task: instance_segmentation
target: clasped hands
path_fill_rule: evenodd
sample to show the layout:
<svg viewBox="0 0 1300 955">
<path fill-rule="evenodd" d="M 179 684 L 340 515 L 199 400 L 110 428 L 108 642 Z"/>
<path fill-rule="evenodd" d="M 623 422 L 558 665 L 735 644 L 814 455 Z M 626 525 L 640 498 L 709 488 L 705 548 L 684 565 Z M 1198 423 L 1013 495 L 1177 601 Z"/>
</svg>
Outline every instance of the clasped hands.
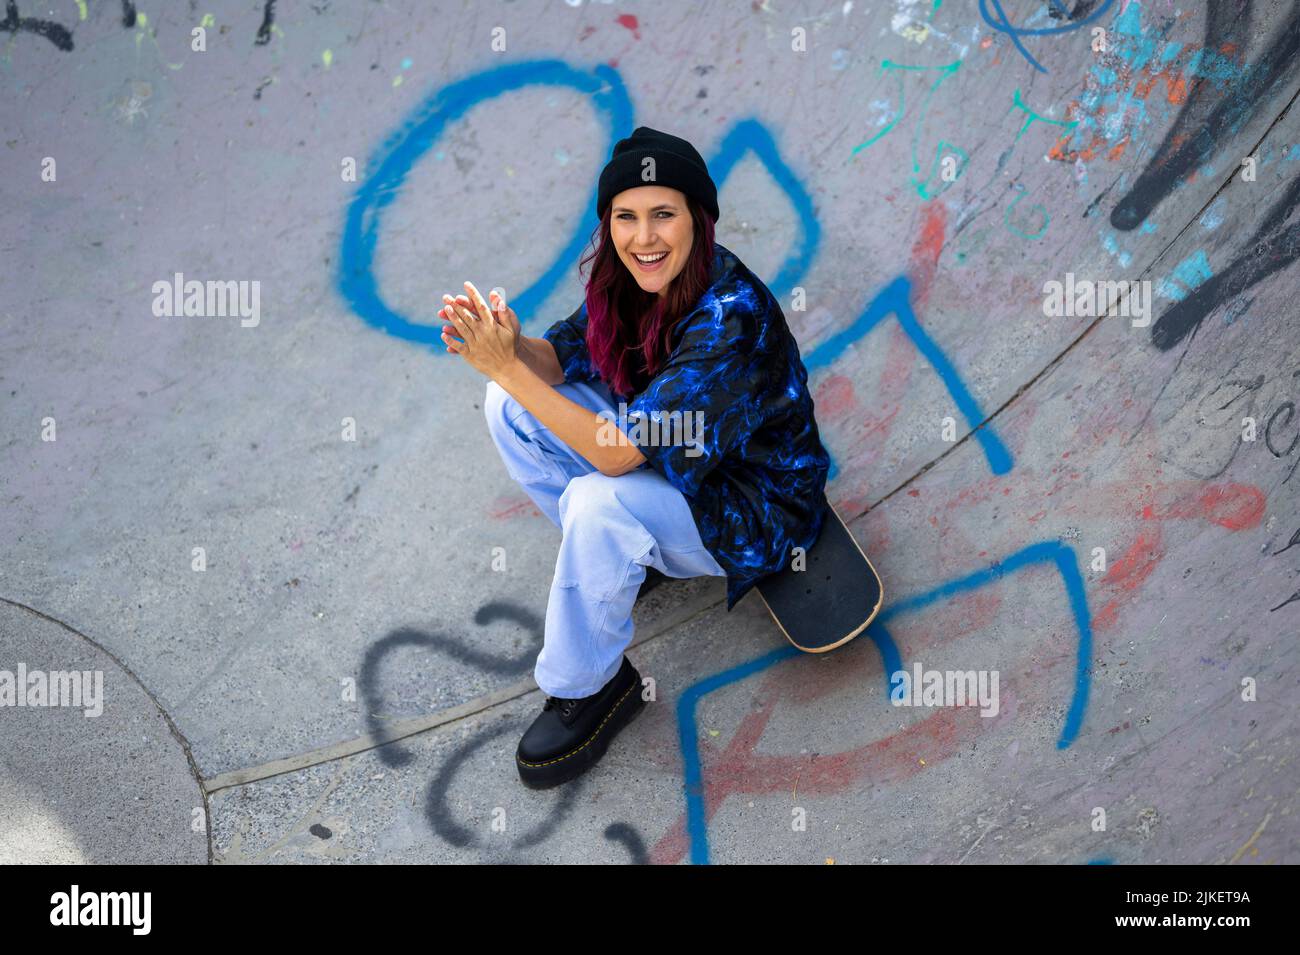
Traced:
<svg viewBox="0 0 1300 955">
<path fill-rule="evenodd" d="M 491 309 L 472 283 L 467 281 L 463 284 L 469 294 L 455 297 L 443 294 L 445 304 L 438 314 L 451 324 L 443 326 L 441 337 L 449 352 L 459 355 L 478 371 L 495 380 L 519 359 L 519 347 L 522 338 L 518 318 L 497 290 L 490 292 L 492 303 Z"/>
</svg>

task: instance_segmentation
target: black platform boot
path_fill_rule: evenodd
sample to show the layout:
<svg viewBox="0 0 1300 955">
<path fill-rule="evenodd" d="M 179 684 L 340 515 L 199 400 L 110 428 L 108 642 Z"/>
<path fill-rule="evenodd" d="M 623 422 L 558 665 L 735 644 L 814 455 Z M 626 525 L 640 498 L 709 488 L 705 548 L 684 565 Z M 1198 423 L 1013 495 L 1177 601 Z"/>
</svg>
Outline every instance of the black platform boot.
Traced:
<svg viewBox="0 0 1300 955">
<path fill-rule="evenodd" d="M 548 696 L 542 711 L 520 740 L 517 750 L 516 761 L 521 780 L 530 788 L 543 789 L 574 779 L 599 760 L 613 738 L 644 706 L 640 674 L 625 655 L 619 671 L 601 690 L 591 696 L 575 700 Z"/>
</svg>

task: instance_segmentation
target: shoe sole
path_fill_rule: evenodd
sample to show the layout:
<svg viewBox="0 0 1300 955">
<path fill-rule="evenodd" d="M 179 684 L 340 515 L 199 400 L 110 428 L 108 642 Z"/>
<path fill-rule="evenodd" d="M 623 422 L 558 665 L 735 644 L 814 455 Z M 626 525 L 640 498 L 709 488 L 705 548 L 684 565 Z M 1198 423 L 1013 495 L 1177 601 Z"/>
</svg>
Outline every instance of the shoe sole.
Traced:
<svg viewBox="0 0 1300 955">
<path fill-rule="evenodd" d="M 615 705 L 612 711 L 587 740 L 569 753 L 541 763 L 529 763 L 516 756 L 516 763 L 522 783 L 530 789 L 546 789 L 574 779 L 596 764 L 603 756 L 613 738 L 639 714 L 646 704 L 639 694 L 640 681 L 636 681 Z"/>
</svg>

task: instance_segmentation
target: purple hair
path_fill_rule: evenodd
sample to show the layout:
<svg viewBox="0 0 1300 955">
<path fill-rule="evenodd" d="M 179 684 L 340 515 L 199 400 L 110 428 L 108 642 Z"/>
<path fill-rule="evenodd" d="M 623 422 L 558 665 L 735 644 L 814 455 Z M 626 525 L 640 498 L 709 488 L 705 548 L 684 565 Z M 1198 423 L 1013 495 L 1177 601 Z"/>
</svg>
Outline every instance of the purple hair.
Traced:
<svg viewBox="0 0 1300 955">
<path fill-rule="evenodd" d="M 609 236 L 613 208 L 608 208 L 592 240 L 596 247 L 581 258 L 579 268 L 595 260 L 586 284 L 587 327 L 586 340 L 593 367 L 615 395 L 628 396 L 640 393 L 658 373 L 671 352 L 672 333 L 679 321 L 692 311 L 709 287 L 714 255 L 714 222 L 700 204 L 688 195 L 685 200 L 693 221 L 694 236 L 691 251 L 679 274 L 672 280 L 665 295 L 644 292 L 623 263 Z"/>
</svg>

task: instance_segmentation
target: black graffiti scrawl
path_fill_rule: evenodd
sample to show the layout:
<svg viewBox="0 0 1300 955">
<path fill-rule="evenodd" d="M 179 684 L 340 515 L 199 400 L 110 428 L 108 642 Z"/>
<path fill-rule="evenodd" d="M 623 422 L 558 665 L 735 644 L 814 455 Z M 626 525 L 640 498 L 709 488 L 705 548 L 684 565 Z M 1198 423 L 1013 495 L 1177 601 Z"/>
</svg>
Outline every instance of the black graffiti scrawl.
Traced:
<svg viewBox="0 0 1300 955">
<path fill-rule="evenodd" d="M 74 50 L 74 39 L 70 29 L 52 20 L 21 16 L 16 0 L 6 0 L 5 17 L 0 23 L 0 30 L 11 34 L 28 33 L 46 38 L 59 50 L 66 52 Z M 265 0 L 262 20 L 254 41 L 255 45 L 265 45 L 270 42 L 274 21 L 276 0 Z M 133 28 L 137 22 L 137 12 L 133 0 L 121 0 L 122 24 L 124 28 Z"/>
<path fill-rule="evenodd" d="M 1214 101 L 1214 85 L 1202 80 L 1195 81 L 1183 105 L 1155 154 L 1126 195 L 1117 203 L 1110 216 L 1111 225 L 1119 231 L 1130 231 L 1141 225 L 1156 207 L 1214 154 L 1221 136 L 1236 130 L 1265 94 L 1271 91 L 1289 64 L 1275 60 L 1276 44 L 1259 63 L 1242 70 L 1220 100 Z M 1228 43 L 1243 51 L 1249 46 L 1250 4 L 1241 10 L 1235 2 L 1208 4 L 1203 49 L 1220 50 Z M 1294 42 L 1294 20 L 1281 39 L 1290 34 Z"/>
<path fill-rule="evenodd" d="M 1300 254 L 1300 222 L 1287 225 L 1287 221 L 1300 201 L 1300 178 L 1295 178 L 1280 197 L 1271 207 L 1246 245 L 1226 268 L 1212 276 L 1164 313 L 1152 326 L 1152 342 L 1162 350 L 1169 350 L 1197 328 L 1216 306 L 1223 302 L 1237 300 L 1257 283 L 1292 264 Z"/>
<path fill-rule="evenodd" d="M 73 39 L 70 31 L 61 25 L 52 21 L 20 16 L 15 0 L 7 0 L 5 20 L 0 21 L 0 30 L 14 34 L 25 32 L 44 37 L 54 44 L 59 50 L 70 51 L 73 47 Z"/>
<path fill-rule="evenodd" d="M 543 643 L 543 621 L 535 612 L 507 601 L 492 601 L 480 607 L 473 618 L 479 627 L 501 620 L 511 620 L 530 634 L 529 645 L 513 656 L 506 657 L 467 647 L 454 637 L 402 627 L 385 635 L 367 650 L 361 669 L 359 687 L 367 716 L 368 730 L 382 736 L 380 671 L 384 658 L 401 647 L 424 647 L 488 673 L 504 677 L 521 676 L 531 671 Z M 473 829 L 461 823 L 452 810 L 450 794 L 457 777 L 473 755 L 489 742 L 502 747 L 525 731 L 528 722 L 513 718 L 485 726 L 461 743 L 441 765 L 429 788 L 425 805 L 425 816 L 432 830 L 448 844 L 461 848 L 484 846 Z M 514 851 L 539 845 L 551 837 L 574 808 L 579 792 L 586 787 L 587 776 L 562 786 L 545 819 L 509 843 Z M 633 864 L 644 864 L 649 860 L 642 837 L 630 823 L 619 822 L 608 825 L 603 834 L 606 840 L 623 846 Z M 415 756 L 396 741 L 377 747 L 376 754 L 385 765 L 397 768 L 410 764 Z M 516 785 L 512 766 L 509 779 L 502 782 Z M 512 861 L 504 857 L 490 861 Z"/>
<path fill-rule="evenodd" d="M 1110 225 L 1123 232 L 1139 227 L 1165 198 L 1217 152 L 1217 143 L 1234 134 L 1248 116 L 1282 90 L 1284 79 L 1295 69 L 1300 52 L 1300 16 L 1292 16 L 1258 60 L 1244 67 L 1222 98 L 1212 102 L 1213 84 L 1197 82 L 1150 163 L 1111 212 Z M 1151 327 L 1152 342 L 1161 350 L 1170 350 L 1193 332 L 1214 308 L 1225 301 L 1238 299 L 1257 283 L 1294 262 L 1300 249 L 1300 225 L 1285 225 L 1300 197 L 1300 184 L 1294 181 L 1268 212 L 1249 241 L 1230 264 L 1164 313 Z M 1250 41 L 1251 5 L 1224 1 L 1207 6 L 1204 48 L 1222 50 L 1227 43 L 1244 50 Z"/>
<path fill-rule="evenodd" d="M 71 51 L 74 46 L 72 32 L 62 25 L 51 20 L 20 16 L 17 6 L 16 0 L 7 0 L 5 20 L 0 21 L 0 30 L 15 34 L 22 32 L 44 37 L 62 51 Z M 124 28 L 132 28 L 136 25 L 137 15 L 134 3 L 129 0 L 122 0 L 122 24 Z"/>
<path fill-rule="evenodd" d="M 401 647 L 425 647 L 480 670 L 497 676 L 518 677 L 530 671 L 543 642 L 542 621 L 532 611 L 505 601 L 492 601 L 479 608 L 475 615 L 475 623 L 481 627 L 500 620 L 511 620 L 531 634 L 531 644 L 514 657 L 503 657 L 466 647 L 458 639 L 439 633 L 430 633 L 410 628 L 401 628 L 391 632 L 372 645 L 365 654 L 360 673 L 359 688 L 366 707 L 368 730 L 379 737 L 385 729 L 377 714 L 381 710 L 382 697 L 379 684 L 380 665 L 388 654 Z M 387 766 L 398 767 L 407 764 L 412 756 L 395 742 L 379 747 L 378 756 Z"/>
</svg>

